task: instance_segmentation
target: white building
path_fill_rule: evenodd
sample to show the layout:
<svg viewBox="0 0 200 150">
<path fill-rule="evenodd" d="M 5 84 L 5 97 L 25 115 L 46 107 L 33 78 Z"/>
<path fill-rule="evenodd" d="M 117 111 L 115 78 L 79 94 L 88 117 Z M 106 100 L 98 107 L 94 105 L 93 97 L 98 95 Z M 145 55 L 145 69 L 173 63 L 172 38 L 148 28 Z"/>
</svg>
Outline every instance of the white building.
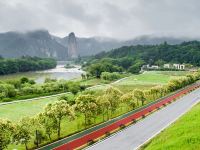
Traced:
<svg viewBox="0 0 200 150">
<path fill-rule="evenodd" d="M 170 68 L 170 64 L 164 64 L 164 66 L 162 67 L 166 68 Z"/>
<path fill-rule="evenodd" d="M 149 68 L 154 69 L 159 69 L 159 66 L 155 65 L 153 65 Z"/>
<path fill-rule="evenodd" d="M 185 65 L 183 64 L 173 64 L 173 68 L 180 70 L 184 70 L 185 69 Z"/>
<path fill-rule="evenodd" d="M 175 68 L 173 69 L 184 70 L 185 69 L 185 65 L 183 64 L 171 64 L 173 65 L 169 64 L 164 64 L 164 66 L 162 67 L 167 68 L 173 68 L 171 69 Z"/>
<path fill-rule="evenodd" d="M 143 65 L 141 68 L 141 70 L 150 69 L 159 69 L 159 66 L 155 65 L 150 66 L 148 63 L 147 65 Z"/>
</svg>

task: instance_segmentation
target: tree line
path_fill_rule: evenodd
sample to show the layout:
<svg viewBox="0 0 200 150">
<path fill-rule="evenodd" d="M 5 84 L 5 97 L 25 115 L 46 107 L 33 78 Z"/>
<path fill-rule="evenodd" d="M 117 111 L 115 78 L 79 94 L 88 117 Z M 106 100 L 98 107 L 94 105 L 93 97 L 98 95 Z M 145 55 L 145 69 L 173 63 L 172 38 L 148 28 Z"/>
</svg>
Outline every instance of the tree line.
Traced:
<svg viewBox="0 0 200 150">
<path fill-rule="evenodd" d="M 43 84 L 36 84 L 35 81 L 25 77 L 20 78 L 22 79 L 14 79 L 6 81 L 0 81 L 0 103 L 1 101 L 4 102 L 11 101 L 16 99 L 20 99 L 36 97 L 45 95 L 49 95 L 66 92 L 71 92 L 75 94 L 85 89 L 86 87 L 78 82 L 77 82 L 62 80 L 51 79 L 47 78 Z"/>
<path fill-rule="evenodd" d="M 33 117 L 28 117 L 22 118 L 19 122 L 15 123 L 10 121 L 1 119 L 0 122 L 0 149 L 4 149 L 11 143 L 20 144 L 24 144 L 26 149 L 31 148 L 27 145 L 32 141 L 35 147 L 39 147 L 43 143 L 51 142 L 56 139 L 60 139 L 62 137 L 61 134 L 63 130 L 63 126 L 67 131 L 67 126 L 62 125 L 63 123 L 75 121 L 80 121 L 80 117 L 83 116 L 84 119 L 82 121 L 85 127 L 96 123 L 95 122 L 96 118 L 102 116 L 102 121 L 110 120 L 108 119 L 115 117 L 114 114 L 120 109 L 126 109 L 125 113 L 126 112 L 142 106 L 148 103 L 166 95 L 169 93 L 193 83 L 200 79 L 200 74 L 197 73 L 192 75 L 188 75 L 179 79 L 174 79 L 169 81 L 167 85 L 161 85 L 153 87 L 147 90 L 136 89 L 130 92 L 126 93 L 121 92 L 119 89 L 112 87 L 107 88 L 104 93 L 97 97 L 89 91 L 86 91 L 75 96 L 72 99 L 66 96 L 60 97 L 58 101 L 48 104 L 41 113 Z"/>
<path fill-rule="evenodd" d="M 126 72 L 134 73 L 135 74 L 139 73 L 141 67 L 145 62 L 143 60 L 139 59 L 137 59 L 125 57 L 126 58 L 119 58 L 117 59 L 111 58 L 93 59 L 89 61 L 88 62 L 87 64 L 83 65 L 83 67 L 91 76 L 95 76 L 96 78 L 100 78 L 102 73 L 105 72 L 111 72 L 109 73 L 117 72 L 121 73 Z"/>
<path fill-rule="evenodd" d="M 55 68 L 57 64 L 56 60 L 55 60 L 51 58 L 42 58 L 36 57 L 24 56 L 20 58 L 11 58 L 7 59 L 3 58 L 0 57 L 0 75 L 4 75 L 13 73 L 22 72 L 34 71 L 39 70 L 43 70 L 48 69 Z"/>
</svg>

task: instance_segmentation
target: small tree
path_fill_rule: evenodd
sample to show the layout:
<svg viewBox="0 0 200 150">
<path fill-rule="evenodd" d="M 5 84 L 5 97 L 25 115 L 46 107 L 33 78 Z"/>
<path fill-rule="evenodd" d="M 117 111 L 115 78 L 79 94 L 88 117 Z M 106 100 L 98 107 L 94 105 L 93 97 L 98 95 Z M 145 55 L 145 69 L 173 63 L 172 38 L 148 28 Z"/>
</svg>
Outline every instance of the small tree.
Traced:
<svg viewBox="0 0 200 150">
<path fill-rule="evenodd" d="M 112 114 L 114 113 L 120 104 L 120 98 L 122 94 L 122 92 L 116 88 L 110 87 L 105 91 L 105 95 L 104 96 L 110 103 L 111 110 Z"/>
<path fill-rule="evenodd" d="M 30 119 L 28 118 L 23 118 L 20 122 L 16 124 L 13 136 L 13 142 L 16 142 L 16 144 L 24 144 L 26 149 L 27 150 L 28 148 L 28 146 L 27 145 L 30 140 L 32 135 L 31 130 L 31 126 Z"/>
<path fill-rule="evenodd" d="M 88 95 L 81 95 L 76 98 L 76 104 L 78 111 L 79 111 L 84 114 L 85 120 L 85 125 L 90 124 L 92 116 L 93 118 L 96 117 L 97 108 L 96 101 L 95 97 L 91 95 L 87 94 Z"/>
<path fill-rule="evenodd" d="M 136 102 L 134 95 L 131 93 L 127 93 L 123 95 L 122 95 L 120 99 L 121 101 L 121 102 L 125 103 L 128 107 L 129 108 L 134 109 L 136 107 L 136 103 L 135 100 Z"/>
<path fill-rule="evenodd" d="M 56 122 L 52 119 L 48 117 L 43 113 L 39 113 L 41 114 L 38 114 L 38 117 L 37 115 L 39 123 L 42 125 L 45 131 L 45 133 L 48 137 L 50 141 L 52 140 L 51 136 L 55 131 L 56 133 L 57 127 L 57 122 Z"/>
<path fill-rule="evenodd" d="M 60 101 L 58 101 L 52 104 L 48 104 L 45 108 L 44 114 L 53 122 L 56 123 L 57 131 L 57 135 L 59 139 L 60 137 L 61 127 L 61 123 L 64 117 L 65 118 L 70 118 L 70 119 L 74 117 L 74 113 L 70 106 L 66 101 L 62 100 Z"/>
<path fill-rule="evenodd" d="M 2 150 L 7 148 L 7 147 L 11 142 L 11 138 L 13 133 L 14 127 L 14 126 L 11 122 L 11 121 L 0 119 L 0 149 Z"/>
<path fill-rule="evenodd" d="M 161 92 L 160 89 L 162 87 L 155 86 L 157 87 L 152 87 L 150 90 L 151 95 L 152 95 L 154 100 L 158 98 L 161 93 L 159 92 Z"/>
<path fill-rule="evenodd" d="M 83 73 L 81 74 L 82 80 L 86 79 L 86 75 Z"/>
<path fill-rule="evenodd" d="M 144 103 L 146 99 L 145 100 L 144 92 L 141 90 L 138 89 L 134 90 L 133 94 L 134 92 L 134 96 L 137 100 L 137 105 L 139 105 L 138 101 L 141 101 L 143 106 L 144 104 Z"/>
<path fill-rule="evenodd" d="M 30 80 L 26 77 L 22 77 L 20 80 L 22 84 L 30 82 L 28 81 Z"/>
<path fill-rule="evenodd" d="M 103 95 L 104 96 L 101 96 L 97 97 L 96 103 L 97 103 L 99 109 L 103 116 L 103 121 L 105 121 L 105 119 L 104 115 L 107 114 L 107 121 L 109 118 L 109 113 L 110 103 L 107 98 Z"/>
</svg>

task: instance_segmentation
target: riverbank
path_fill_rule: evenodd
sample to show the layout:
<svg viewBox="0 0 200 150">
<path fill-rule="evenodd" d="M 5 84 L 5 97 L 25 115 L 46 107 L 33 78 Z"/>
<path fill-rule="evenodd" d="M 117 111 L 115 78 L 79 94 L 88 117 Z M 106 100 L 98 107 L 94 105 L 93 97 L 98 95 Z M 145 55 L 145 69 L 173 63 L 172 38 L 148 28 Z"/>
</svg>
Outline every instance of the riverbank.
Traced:
<svg viewBox="0 0 200 150">
<path fill-rule="evenodd" d="M 75 68 L 71 68 L 67 69 L 64 67 L 67 62 L 68 61 L 58 61 L 56 67 L 52 69 L 49 69 L 41 71 L 33 71 L 20 73 L 16 73 L 7 75 L 0 75 L 0 80 L 3 81 L 8 81 L 14 79 L 20 79 L 22 77 L 26 77 L 35 80 L 36 83 L 43 83 L 45 80 L 45 78 L 48 78 L 60 80 L 60 79 L 69 80 L 77 78 L 80 78 L 82 73 L 84 73 L 85 72 L 81 70 L 81 66 L 77 65 L 75 65 Z"/>
</svg>

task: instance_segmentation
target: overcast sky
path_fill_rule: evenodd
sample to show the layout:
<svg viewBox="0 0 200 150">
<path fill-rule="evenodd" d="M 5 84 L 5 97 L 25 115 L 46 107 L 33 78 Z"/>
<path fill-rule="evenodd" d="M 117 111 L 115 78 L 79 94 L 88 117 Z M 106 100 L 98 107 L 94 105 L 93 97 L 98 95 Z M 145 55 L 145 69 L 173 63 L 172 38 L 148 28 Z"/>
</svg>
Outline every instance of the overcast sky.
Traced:
<svg viewBox="0 0 200 150">
<path fill-rule="evenodd" d="M 47 29 L 52 34 L 63 37 L 67 35 L 68 33 L 73 31 L 77 35 L 82 37 L 97 36 L 106 36 L 115 38 L 126 39 L 133 38 L 142 35 L 147 35 L 151 34 L 156 35 L 168 35 L 179 36 L 200 37 L 200 0 L 0 0 L 0 32 L 4 32 L 13 30 L 22 31 L 41 29 Z"/>
</svg>

